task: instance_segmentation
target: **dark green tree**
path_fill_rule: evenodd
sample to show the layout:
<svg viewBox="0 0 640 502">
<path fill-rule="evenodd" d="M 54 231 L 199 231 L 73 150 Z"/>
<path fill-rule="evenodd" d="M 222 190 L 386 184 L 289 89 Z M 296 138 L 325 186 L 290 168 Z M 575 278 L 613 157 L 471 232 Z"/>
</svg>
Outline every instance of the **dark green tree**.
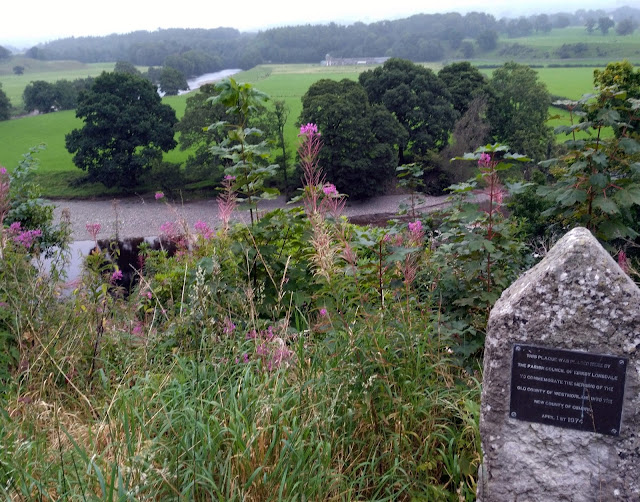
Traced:
<svg viewBox="0 0 640 502">
<path fill-rule="evenodd" d="M 617 34 L 621 36 L 631 35 L 635 30 L 635 24 L 631 18 L 625 18 L 617 24 L 615 29 Z"/>
<path fill-rule="evenodd" d="M 6 94 L 3 90 L 0 83 L 0 120 L 6 120 L 10 118 L 11 112 L 11 104 L 9 99 Z"/>
<path fill-rule="evenodd" d="M 186 78 L 182 72 L 174 68 L 167 66 L 165 66 L 160 74 L 159 83 L 160 90 L 167 95 L 177 95 L 180 90 L 188 90 L 189 88 Z"/>
<path fill-rule="evenodd" d="M 494 50 L 497 46 L 498 34 L 495 30 L 491 29 L 490 30 L 486 30 L 480 33 L 476 39 L 477 43 L 481 50 L 485 51 L 489 51 Z"/>
<path fill-rule="evenodd" d="M 66 135 L 66 148 L 73 155 L 73 161 L 76 166 L 87 172 L 87 181 L 102 182 L 107 187 L 118 186 L 132 190 L 144 172 L 166 152 L 175 147 L 174 126 L 177 121 L 175 112 L 169 105 L 163 104 L 154 86 L 148 80 L 125 73 L 103 73 L 95 81 L 90 90 L 80 94 L 75 116 L 84 120 L 84 126 Z"/>
<path fill-rule="evenodd" d="M 117 61 L 114 68 L 114 72 L 128 73 L 129 74 L 139 76 L 142 74 L 131 62 L 127 61 Z"/>
<path fill-rule="evenodd" d="M 472 59 L 475 54 L 475 47 L 473 43 L 473 42 L 465 40 L 460 45 L 460 52 L 464 58 L 470 59 L 471 57 Z"/>
<path fill-rule="evenodd" d="M 222 175 L 222 162 L 220 158 L 212 153 L 209 147 L 224 140 L 224 133 L 213 128 L 207 130 L 208 126 L 226 119 L 226 109 L 224 105 L 211 103 L 210 98 L 216 96 L 215 84 L 205 84 L 199 88 L 198 92 L 192 93 L 187 97 L 185 114 L 175 128 L 180 134 L 179 139 L 180 151 L 192 150 L 185 164 L 185 170 L 190 179 L 199 180 L 210 178 L 219 179 Z"/>
<path fill-rule="evenodd" d="M 536 33 L 540 32 L 546 33 L 550 32 L 553 26 L 551 20 L 547 14 L 541 14 L 534 17 L 534 22 L 533 22 Z"/>
<path fill-rule="evenodd" d="M 283 100 L 274 100 L 274 114 L 277 139 L 277 146 L 281 153 L 276 157 L 276 162 L 280 167 L 283 174 L 285 189 L 286 191 L 288 188 L 288 179 L 287 174 L 289 158 L 284 132 L 285 127 L 290 112 L 289 108 Z"/>
<path fill-rule="evenodd" d="M 23 100 L 25 108 L 28 112 L 37 110 L 41 113 L 49 113 L 55 109 L 56 101 L 56 92 L 54 84 L 41 80 L 30 82 L 25 88 L 23 92 Z"/>
<path fill-rule="evenodd" d="M 440 149 L 447 144 L 450 132 L 458 115 L 453 107 L 451 95 L 443 81 L 429 69 L 406 60 L 392 58 L 379 67 L 360 74 L 359 81 L 366 91 L 371 104 L 382 104 L 392 113 L 408 133 L 408 143 L 399 145 L 400 162 L 404 163 L 404 150 L 408 149 L 415 154 L 422 155 L 431 149 Z"/>
<path fill-rule="evenodd" d="M 300 124 L 315 123 L 322 135 L 323 148 L 320 154 L 320 162 L 327 175 L 327 181 L 333 183 L 341 193 L 345 193 L 354 199 L 367 198 L 381 193 L 386 183 L 393 178 L 399 161 L 394 147 L 401 142 L 402 127 L 392 115 L 382 107 L 371 107 L 366 92 L 359 83 L 347 79 L 337 82 L 333 80 L 323 79 L 312 85 L 302 99 L 303 109 L 299 119 Z"/>
<path fill-rule="evenodd" d="M 513 62 L 509 62 L 494 71 L 489 84 L 488 107 L 487 117 L 491 127 L 491 135 L 494 141 L 508 145 L 512 151 L 516 151 L 538 161 L 547 158 L 553 139 L 551 128 L 547 125 L 548 109 L 551 103 L 551 97 L 544 83 L 540 82 L 536 72 L 528 66 Z"/>
<path fill-rule="evenodd" d="M 9 59 L 11 56 L 11 51 L 2 46 L 0 46 L 0 60 L 7 59 Z"/>
<path fill-rule="evenodd" d="M 596 24 L 597 24 L 595 19 L 593 18 L 588 18 L 585 23 L 586 32 L 591 33 L 594 31 Z"/>
<path fill-rule="evenodd" d="M 73 82 L 64 79 L 54 82 L 55 101 L 54 107 L 59 110 L 68 110 L 75 109 L 77 105 L 77 100 L 79 91 Z"/>
<path fill-rule="evenodd" d="M 17 65 L 13 67 L 13 73 L 16 75 L 20 75 L 24 74 L 25 68 L 25 67 L 21 65 Z"/>
<path fill-rule="evenodd" d="M 632 63 L 625 61 L 608 63 L 604 70 L 594 69 L 594 86 L 601 91 L 600 96 L 603 101 L 600 107 L 592 107 L 588 120 L 596 121 L 595 113 L 604 113 L 600 110 L 614 110 L 625 118 L 625 121 L 618 121 L 623 124 L 626 135 L 640 138 L 640 116 L 637 111 L 632 109 L 633 105 L 629 98 L 636 100 L 640 99 L 640 70 L 634 70 Z M 612 126 L 617 137 L 624 131 L 616 127 L 615 121 Z"/>
<path fill-rule="evenodd" d="M 250 209 L 251 222 L 253 226 L 259 219 L 258 205 L 260 200 L 277 196 L 280 192 L 275 188 L 266 186 L 265 182 L 275 174 L 278 166 L 274 164 L 269 164 L 270 153 L 270 145 L 262 130 L 252 125 L 254 121 L 264 110 L 269 99 L 268 95 L 258 90 L 251 83 L 240 83 L 229 77 L 215 84 L 216 97 L 209 98 L 213 104 L 224 105 L 226 112 L 226 120 L 210 125 L 208 129 L 214 129 L 224 133 L 225 139 L 211 148 L 212 153 L 229 161 L 231 165 L 225 168 L 225 173 L 233 178 L 233 190 L 241 196 L 243 203 Z"/>
<path fill-rule="evenodd" d="M 441 69 L 438 76 L 444 83 L 451 94 L 454 107 L 461 117 L 467 110 L 470 102 L 477 96 L 485 93 L 488 85 L 488 79 L 475 67 L 468 62 L 459 62 L 450 64 Z"/>
<path fill-rule="evenodd" d="M 615 23 L 612 19 L 606 16 L 603 16 L 598 19 L 598 27 L 602 34 L 604 35 L 608 34 L 609 29 L 613 27 Z"/>
</svg>

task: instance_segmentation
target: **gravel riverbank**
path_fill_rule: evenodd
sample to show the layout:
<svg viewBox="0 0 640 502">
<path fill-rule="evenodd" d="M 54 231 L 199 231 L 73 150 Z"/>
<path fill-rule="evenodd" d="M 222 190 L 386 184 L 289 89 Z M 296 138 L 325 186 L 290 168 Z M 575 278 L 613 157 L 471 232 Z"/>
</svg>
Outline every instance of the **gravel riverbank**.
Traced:
<svg viewBox="0 0 640 502">
<path fill-rule="evenodd" d="M 199 219 L 214 227 L 219 224 L 217 204 L 214 199 L 189 202 L 168 202 L 164 199 L 156 201 L 152 194 L 147 196 L 141 196 L 109 200 L 60 200 L 48 201 L 55 207 L 54 212 L 55 220 L 59 222 L 63 210 L 68 208 L 71 220 L 73 240 L 86 240 L 90 238 L 85 226 L 90 223 L 101 223 L 99 238 L 107 238 L 117 235 L 121 237 L 147 237 L 159 235 L 159 226 L 168 221 L 186 221 L 191 228 Z M 378 219 L 391 218 L 398 213 L 398 209 L 401 204 L 408 203 L 408 195 L 386 195 L 360 202 L 348 202 L 343 214 L 359 223 L 366 223 Z M 447 196 L 423 196 L 419 207 L 423 211 L 433 210 L 446 204 Z M 259 211 L 266 211 L 281 207 L 287 207 L 284 196 L 273 200 L 260 202 Z M 248 211 L 236 211 L 236 219 L 248 220 Z"/>
</svg>

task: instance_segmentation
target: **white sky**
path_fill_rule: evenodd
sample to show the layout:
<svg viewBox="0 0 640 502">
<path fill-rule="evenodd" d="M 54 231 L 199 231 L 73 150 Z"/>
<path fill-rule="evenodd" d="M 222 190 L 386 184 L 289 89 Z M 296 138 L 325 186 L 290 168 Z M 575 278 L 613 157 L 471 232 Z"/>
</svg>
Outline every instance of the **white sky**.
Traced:
<svg viewBox="0 0 640 502">
<path fill-rule="evenodd" d="M 418 13 L 482 11 L 491 13 L 500 18 L 542 12 L 552 13 L 560 11 L 571 12 L 583 8 L 600 8 L 633 5 L 636 0 L 538 0 L 520 4 L 513 0 L 408 0 L 323 0 L 319 1 L 267 0 L 192 0 L 183 4 L 178 1 L 146 0 L 4 0 L 0 25 L 0 44 L 27 47 L 37 42 L 73 36 L 101 35 L 162 28 L 215 28 L 220 26 L 231 27 L 244 31 L 294 24 L 315 24 L 333 21 L 344 24 L 360 21 L 368 23 L 384 19 L 397 19 Z"/>
</svg>

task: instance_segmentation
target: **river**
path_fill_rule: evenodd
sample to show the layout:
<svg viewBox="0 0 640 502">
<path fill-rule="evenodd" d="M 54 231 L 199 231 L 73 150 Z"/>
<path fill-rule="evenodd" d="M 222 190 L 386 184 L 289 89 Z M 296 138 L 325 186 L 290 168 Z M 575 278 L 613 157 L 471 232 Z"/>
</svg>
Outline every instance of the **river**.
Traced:
<svg viewBox="0 0 640 502">
<path fill-rule="evenodd" d="M 233 75 L 242 71 L 241 69 L 227 69 L 216 72 L 203 74 L 199 76 L 192 79 L 188 79 L 187 82 L 189 86 L 189 91 L 180 91 L 179 93 L 180 95 L 196 90 L 203 85 L 209 83 L 216 82 L 223 79 Z"/>
</svg>

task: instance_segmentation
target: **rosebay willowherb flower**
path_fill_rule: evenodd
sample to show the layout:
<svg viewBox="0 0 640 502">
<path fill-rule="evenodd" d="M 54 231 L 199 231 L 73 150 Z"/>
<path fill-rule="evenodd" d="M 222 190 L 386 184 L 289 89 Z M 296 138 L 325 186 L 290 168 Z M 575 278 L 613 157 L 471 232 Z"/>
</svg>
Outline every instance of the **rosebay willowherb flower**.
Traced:
<svg viewBox="0 0 640 502">
<path fill-rule="evenodd" d="M 7 169 L 0 165 L 0 229 L 2 228 L 2 224 L 6 215 L 10 208 L 9 192 L 10 186 L 10 181 Z"/>
<path fill-rule="evenodd" d="M 223 190 L 217 198 L 218 212 L 218 216 L 222 224 L 222 228 L 224 233 L 228 232 L 230 219 L 237 205 L 236 198 L 236 193 L 233 186 L 236 179 L 236 176 L 226 175 L 222 183 Z"/>
</svg>

